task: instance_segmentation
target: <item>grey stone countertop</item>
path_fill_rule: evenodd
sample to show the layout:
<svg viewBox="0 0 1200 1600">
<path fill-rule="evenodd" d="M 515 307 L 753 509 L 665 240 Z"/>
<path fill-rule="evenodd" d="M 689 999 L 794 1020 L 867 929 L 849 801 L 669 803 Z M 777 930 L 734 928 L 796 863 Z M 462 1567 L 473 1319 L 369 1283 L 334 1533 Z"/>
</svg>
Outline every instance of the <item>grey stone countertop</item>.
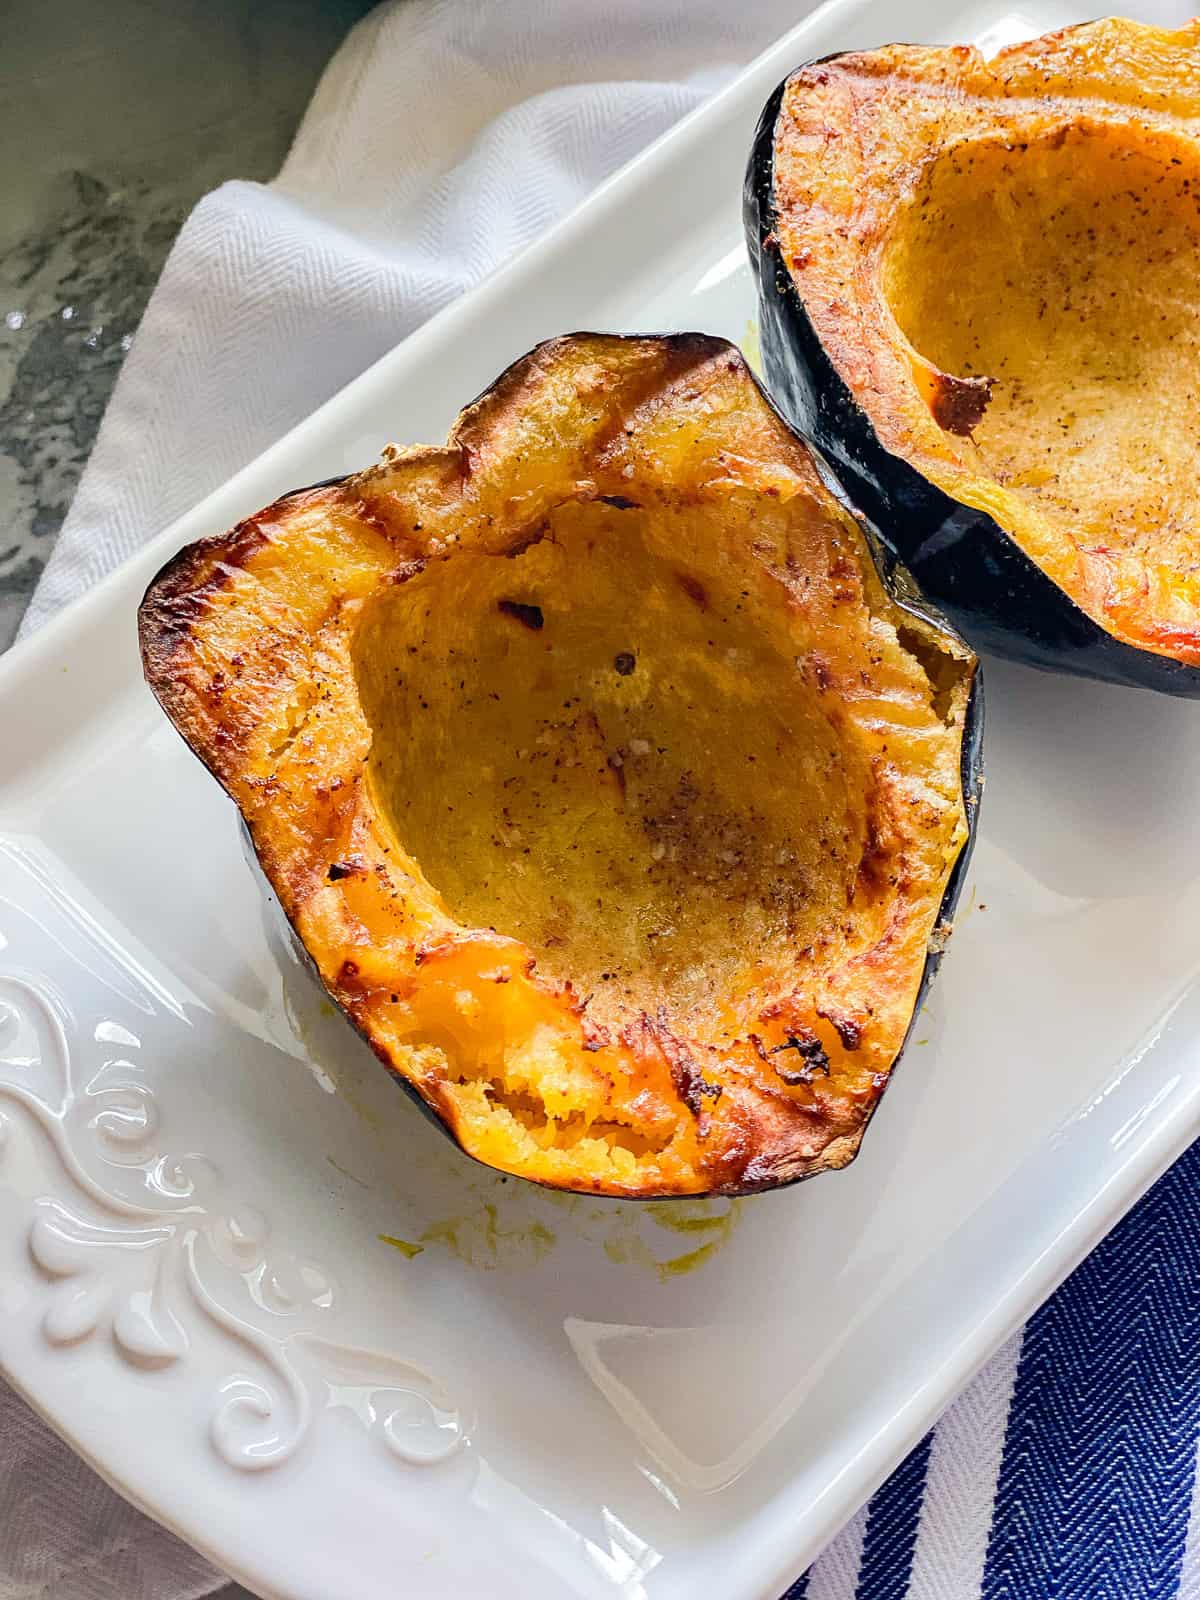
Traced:
<svg viewBox="0 0 1200 1600">
<path fill-rule="evenodd" d="M 182 221 L 200 196 L 229 177 L 267 178 L 276 171 L 321 70 L 350 25 L 370 7 L 366 0 L 78 0 L 40 0 L 40 4 L 7 8 L 0 62 L 0 651 L 9 645 L 65 516 L 119 369 L 154 283 Z"/>
<path fill-rule="evenodd" d="M 228 177 L 268 178 L 277 170 L 320 72 L 351 24 L 371 7 L 368 0 L 42 0 L 5 12 L 0 74 L 0 651 L 9 645 L 65 516 L 123 358 L 176 233 L 195 201 Z M 230 1585 L 219 1600 L 252 1600 L 243 1590 Z"/>
</svg>

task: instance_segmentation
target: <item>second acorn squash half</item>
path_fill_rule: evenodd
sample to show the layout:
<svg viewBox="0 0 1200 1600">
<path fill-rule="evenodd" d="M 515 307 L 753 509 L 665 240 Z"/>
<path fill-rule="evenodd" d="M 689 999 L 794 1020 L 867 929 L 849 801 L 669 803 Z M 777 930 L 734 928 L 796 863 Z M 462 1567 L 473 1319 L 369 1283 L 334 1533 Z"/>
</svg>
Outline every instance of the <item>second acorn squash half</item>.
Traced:
<svg viewBox="0 0 1200 1600">
<path fill-rule="evenodd" d="M 284 498 L 227 534 L 183 549 L 150 586 L 139 615 L 147 680 L 179 730 L 237 803 L 266 875 L 331 995 L 400 1080 L 472 1156 L 514 1174 L 564 1188 L 638 1197 L 754 1191 L 849 1162 L 904 1042 L 958 893 L 977 798 L 979 710 L 972 653 L 907 590 L 866 531 L 824 486 L 804 445 L 780 422 L 732 346 L 701 336 L 627 339 L 579 334 L 535 349 L 461 415 L 446 446 L 391 451 L 380 467 Z"/>
<path fill-rule="evenodd" d="M 896 46 L 805 65 L 775 93 L 761 120 L 747 181 L 747 237 L 759 269 L 767 380 L 786 414 L 820 443 L 855 497 L 887 530 L 916 578 L 973 640 L 1037 664 L 1197 696 L 1200 683 L 1200 22 L 1172 32 L 1111 19 L 1014 46 L 989 63 L 975 49 Z"/>
</svg>

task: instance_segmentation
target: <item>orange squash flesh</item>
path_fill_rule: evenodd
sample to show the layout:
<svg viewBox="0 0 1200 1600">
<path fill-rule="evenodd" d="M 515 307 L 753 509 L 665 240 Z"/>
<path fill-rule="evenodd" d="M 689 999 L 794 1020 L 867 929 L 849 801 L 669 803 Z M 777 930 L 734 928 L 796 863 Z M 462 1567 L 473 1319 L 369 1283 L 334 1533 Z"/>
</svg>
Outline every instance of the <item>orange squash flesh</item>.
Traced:
<svg viewBox="0 0 1200 1600">
<path fill-rule="evenodd" d="M 398 450 L 364 474 L 286 497 L 225 535 L 187 548 L 152 583 L 139 614 L 146 676 L 169 716 L 239 806 L 267 877 L 330 993 L 386 1063 L 469 1153 L 492 1166 L 557 1187 L 636 1197 L 752 1191 L 843 1165 L 852 1157 L 909 1029 L 948 885 L 968 835 L 961 766 L 975 660 L 959 640 L 895 602 L 857 522 L 825 489 L 804 446 L 779 422 L 732 346 L 699 336 L 635 339 L 581 335 L 540 346 L 461 416 L 445 447 Z"/>
<path fill-rule="evenodd" d="M 986 514 L 1108 636 L 1141 651 L 1200 667 L 1200 493 L 1195 466 L 1200 397 L 1200 22 L 1172 32 L 1112 18 L 1014 46 L 987 62 L 975 49 L 896 46 L 812 64 L 796 73 L 786 86 L 775 130 L 774 191 L 778 244 L 816 338 L 884 448 L 960 505 Z M 986 612 L 988 596 L 972 594 L 961 604 Z"/>
</svg>

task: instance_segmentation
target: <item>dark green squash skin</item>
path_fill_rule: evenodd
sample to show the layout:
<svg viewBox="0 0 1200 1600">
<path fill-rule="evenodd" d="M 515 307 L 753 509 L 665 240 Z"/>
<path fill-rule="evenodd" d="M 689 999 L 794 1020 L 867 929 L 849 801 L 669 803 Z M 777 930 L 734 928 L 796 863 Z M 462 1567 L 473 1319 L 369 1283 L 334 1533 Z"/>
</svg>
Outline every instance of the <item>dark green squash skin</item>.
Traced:
<svg viewBox="0 0 1200 1600">
<path fill-rule="evenodd" d="M 787 80 L 769 98 L 757 127 L 744 187 L 744 219 L 748 250 L 758 289 L 761 349 L 767 387 L 786 421 L 819 447 L 849 496 L 880 528 L 919 584 L 974 646 L 1040 668 L 1200 699 L 1200 668 L 1119 641 L 1093 620 L 1028 557 L 990 515 L 954 500 L 881 444 L 868 418 L 833 365 L 812 324 L 795 278 L 785 263 L 776 237 L 774 182 L 775 129 Z"/>
</svg>

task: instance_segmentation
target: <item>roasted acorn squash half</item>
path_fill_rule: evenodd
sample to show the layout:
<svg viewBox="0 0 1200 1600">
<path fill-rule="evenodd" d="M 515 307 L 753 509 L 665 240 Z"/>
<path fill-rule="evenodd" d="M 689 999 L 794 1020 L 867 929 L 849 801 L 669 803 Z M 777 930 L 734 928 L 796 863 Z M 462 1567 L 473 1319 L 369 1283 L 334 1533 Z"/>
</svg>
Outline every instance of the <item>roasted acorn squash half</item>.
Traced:
<svg viewBox="0 0 1200 1600">
<path fill-rule="evenodd" d="M 145 676 L 174 724 L 239 806 L 265 874 L 330 994 L 396 1075 L 471 1156 L 550 1186 L 633 1197 L 757 1191 L 849 1162 L 901 1049 L 958 893 L 977 800 L 979 712 L 972 652 L 909 592 L 761 394 L 736 349 L 714 338 L 575 336 L 538 347 L 460 416 L 446 446 L 394 450 L 367 472 L 287 496 L 227 534 L 185 548 L 150 585 L 139 614 Z"/>
<path fill-rule="evenodd" d="M 1111 19 L 1017 45 L 988 63 L 975 49 L 897 46 L 810 63 L 781 85 L 763 113 L 748 172 L 745 222 L 759 283 L 767 384 L 786 415 L 821 446 L 856 501 L 880 523 L 919 582 L 974 642 L 1037 665 L 1196 696 L 1200 688 L 1200 23 L 1173 32 Z"/>
</svg>

